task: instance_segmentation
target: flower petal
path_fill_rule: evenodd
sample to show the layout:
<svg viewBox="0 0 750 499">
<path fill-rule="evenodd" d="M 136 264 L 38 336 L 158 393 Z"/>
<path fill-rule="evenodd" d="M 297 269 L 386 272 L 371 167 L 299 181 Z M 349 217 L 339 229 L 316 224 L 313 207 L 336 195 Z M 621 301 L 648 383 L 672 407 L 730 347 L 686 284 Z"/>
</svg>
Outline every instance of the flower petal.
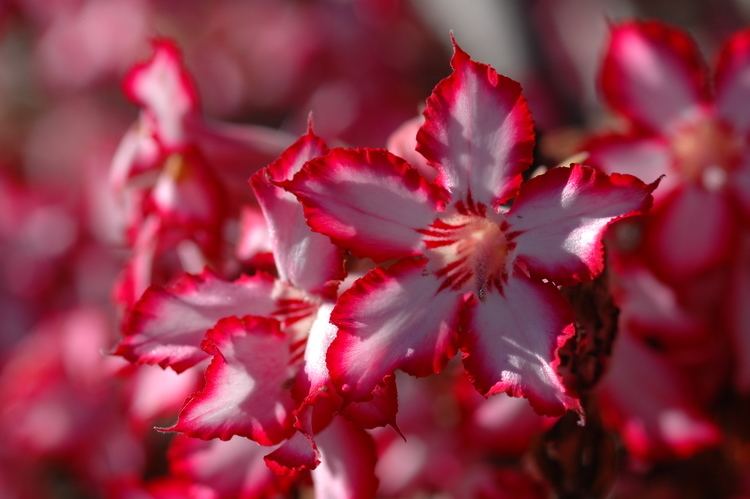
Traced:
<svg viewBox="0 0 750 499">
<path fill-rule="evenodd" d="M 292 194 L 273 184 L 274 182 L 289 180 L 306 162 L 327 152 L 327 148 L 321 139 L 309 132 L 283 152 L 280 158 L 266 168 L 256 173 L 251 179 L 251 185 L 268 224 L 274 257 L 280 278 L 289 282 L 295 287 L 317 294 L 326 294 L 326 288 L 330 292 L 332 281 L 344 279 L 343 251 L 332 243 L 329 238 L 321 234 L 312 232 L 305 222 L 302 205 Z"/>
<path fill-rule="evenodd" d="M 646 185 L 633 176 L 617 174 L 607 175 L 585 166 L 575 165 L 571 167 L 555 168 L 525 183 L 513 204 L 507 218 L 511 233 L 515 238 L 517 260 L 526 265 L 532 274 L 561 283 L 572 283 L 590 279 L 600 273 L 603 268 L 602 236 L 609 223 L 622 217 L 634 214 L 649 207 L 651 202 L 651 192 L 657 184 Z"/>
<path fill-rule="evenodd" d="M 153 42 L 154 53 L 151 59 L 132 68 L 126 76 L 123 84 L 125 93 L 135 104 L 143 107 L 157 134 L 158 139 L 168 148 L 179 147 L 184 143 L 184 120 L 190 115 L 198 111 L 198 95 L 192 80 L 183 63 L 181 52 L 174 42 L 162 38 Z"/>
<path fill-rule="evenodd" d="M 441 191 L 428 184 L 417 171 L 399 158 L 383 150 L 367 149 L 334 149 L 327 155 L 309 162 L 285 187 L 297 196 L 304 206 L 305 215 L 311 228 L 330 237 L 337 243 L 359 256 L 382 260 L 419 254 L 422 236 L 416 230 L 427 227 L 436 216 L 436 211 L 442 208 Z"/>
<path fill-rule="evenodd" d="M 221 319 L 229 316 L 258 315 L 271 315 L 279 309 L 286 292 L 270 275 L 258 274 L 252 277 L 243 277 L 233 282 L 224 281 L 209 271 L 205 271 L 200 275 L 185 274 L 165 289 L 156 285 L 148 289 L 128 313 L 123 326 L 124 336 L 115 352 L 133 362 L 169 366 L 179 372 L 192 366 L 206 358 L 206 354 L 199 348 L 205 333 Z"/>
<path fill-rule="evenodd" d="M 567 393 L 556 370 L 558 363 L 557 348 L 573 334 L 572 313 L 559 291 L 552 285 L 534 281 L 516 272 L 506 282 L 501 292 L 489 292 L 482 301 L 478 301 L 468 312 L 467 330 L 462 337 L 462 349 L 465 353 L 464 365 L 477 389 L 486 396 L 504 392 L 512 396 L 527 398 L 538 413 L 548 415 L 560 415 L 568 409 L 580 410 L 579 401 Z"/>
<path fill-rule="evenodd" d="M 628 22 L 614 26 L 600 76 L 605 99 L 613 109 L 629 119 L 636 125 L 648 130 L 665 130 L 689 113 L 706 98 L 706 69 L 698 48 L 690 37 L 681 31 L 657 22 Z"/>
<path fill-rule="evenodd" d="M 335 499 L 356 499 L 375 498 L 378 482 L 374 472 L 376 461 L 375 445 L 371 436 L 342 417 L 336 417 L 326 429 L 316 435 L 315 439 L 320 453 L 320 464 L 312 472 L 315 497 Z"/>
<path fill-rule="evenodd" d="M 194 439 L 183 435 L 177 435 L 171 442 L 168 454 L 171 472 L 176 476 L 211 487 L 223 497 L 265 497 L 282 491 L 282 481 L 277 478 L 266 465 L 263 457 L 270 450 L 246 438 L 234 437 L 227 441 Z"/>
<path fill-rule="evenodd" d="M 398 431 L 396 424 L 396 417 L 398 410 L 398 401 L 397 388 L 394 376 L 386 376 L 385 380 L 375 387 L 372 393 L 372 398 L 369 400 L 351 402 L 343 408 L 342 415 L 354 423 L 361 428 L 370 429 L 385 426 L 392 426 Z"/>
<path fill-rule="evenodd" d="M 726 120 L 737 130 L 746 135 L 750 132 L 750 28 L 735 33 L 725 44 L 720 53 L 715 76 L 716 99 L 715 103 L 717 114 Z"/>
<path fill-rule="evenodd" d="M 699 409 L 696 403 L 691 400 L 685 381 L 674 367 L 667 363 L 666 359 L 629 336 L 626 330 L 621 330 L 616 341 L 609 370 L 597 388 L 603 419 L 606 425 L 619 431 L 627 448 L 638 459 L 650 459 L 664 457 L 686 457 L 706 447 L 717 443 L 720 438 L 719 430 Z"/>
<path fill-rule="evenodd" d="M 455 352 L 455 330 L 458 312 L 462 299 L 458 294 L 447 291 L 439 292 L 441 283 L 434 275 L 424 275 L 426 260 L 403 260 L 387 269 L 376 268 L 354 283 L 352 287 L 341 295 L 331 317 L 331 322 L 338 326 L 339 332 L 328 350 L 327 363 L 333 381 L 348 398 L 359 400 L 369 397 L 376 385 L 395 369 L 400 368 L 413 375 L 425 376 L 439 371 Z"/>
<path fill-rule="evenodd" d="M 301 432 L 296 432 L 278 448 L 264 457 L 267 466 L 277 474 L 289 478 L 296 476 L 300 471 L 313 469 L 320 463 L 319 456 L 317 447 L 311 437 Z"/>
<path fill-rule="evenodd" d="M 281 332 L 278 320 L 249 316 L 242 319 L 232 318 L 223 319 L 207 333 L 202 346 L 213 358 L 205 374 L 206 382 L 202 390 L 194 394 L 179 414 L 178 421 L 168 431 L 183 432 L 190 436 L 205 439 L 217 438 L 228 440 L 234 435 L 245 436 L 263 445 L 273 445 L 292 435 L 292 417 L 293 402 L 285 384 L 288 380 L 290 358 L 288 338 Z"/>
<path fill-rule="evenodd" d="M 726 197 L 721 193 L 707 191 L 698 186 L 686 185 L 671 194 L 653 210 L 647 226 L 645 239 L 647 255 L 651 262 L 651 266 L 662 278 L 673 282 L 687 279 L 724 261 L 732 249 L 736 234 L 734 215 Z"/>
<path fill-rule="evenodd" d="M 438 84 L 429 98 L 424 112 L 425 122 L 417 135 L 418 151 L 440 171 L 439 179 L 451 193 L 454 201 L 465 200 L 470 196 L 476 201 L 490 205 L 497 205 L 512 197 L 520 181 L 520 175 L 532 162 L 534 139 L 533 121 L 519 83 L 500 75 L 490 66 L 473 61 L 454 41 L 453 73 Z"/>
<path fill-rule="evenodd" d="M 727 186 L 745 218 L 750 220 L 750 157 L 746 157 L 740 168 L 732 172 L 729 180 Z"/>
<path fill-rule="evenodd" d="M 610 258 L 610 280 L 612 284 L 612 293 L 617 305 L 621 310 L 620 321 L 632 334 L 659 338 L 667 344 L 694 342 L 704 337 L 710 329 L 697 315 L 680 300 L 677 289 L 662 281 L 650 271 L 641 259 Z"/>
<path fill-rule="evenodd" d="M 438 170 L 432 166 L 430 166 L 425 158 L 417 152 L 417 135 L 424 122 L 424 117 L 420 115 L 406 121 L 393 132 L 388 138 L 386 147 L 389 151 L 402 158 L 419 171 L 426 180 L 434 181 L 438 174 Z"/>
<path fill-rule="evenodd" d="M 664 176 L 655 192 L 655 197 L 661 197 L 680 182 L 680 177 L 671 170 L 672 156 L 670 150 L 663 140 L 658 137 L 642 137 L 634 135 L 613 135 L 595 137 L 581 148 L 588 153 L 585 163 L 601 170 L 608 174 L 619 173 L 632 175 L 647 183 L 651 183 Z"/>
<path fill-rule="evenodd" d="M 735 364 L 735 386 L 744 393 L 750 392 L 750 308 L 748 304 L 750 300 L 750 242 L 746 239 L 742 249 L 733 265 L 729 295 L 726 298 L 726 317 L 734 348 Z"/>
</svg>

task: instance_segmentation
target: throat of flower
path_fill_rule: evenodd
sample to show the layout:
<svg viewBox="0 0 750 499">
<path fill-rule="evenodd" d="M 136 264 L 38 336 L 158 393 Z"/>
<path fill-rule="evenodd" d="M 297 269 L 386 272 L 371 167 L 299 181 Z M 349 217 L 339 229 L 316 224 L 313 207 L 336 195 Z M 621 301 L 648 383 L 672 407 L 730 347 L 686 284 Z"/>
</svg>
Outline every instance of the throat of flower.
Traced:
<svg viewBox="0 0 750 499">
<path fill-rule="evenodd" d="M 449 289 L 461 292 L 473 292 L 482 300 L 493 288 L 499 290 L 506 276 L 506 265 L 507 255 L 511 245 L 506 236 L 502 221 L 495 221 L 481 216 L 459 214 L 446 218 L 437 220 L 427 229 L 423 231 L 425 245 L 429 262 L 426 271 L 433 274 L 441 280 L 440 290 Z"/>
<path fill-rule="evenodd" d="M 742 142 L 740 138 L 728 125 L 710 118 L 703 118 L 698 121 L 687 124 L 677 130 L 671 141 L 671 147 L 674 157 L 675 167 L 686 180 L 698 183 L 709 190 L 717 190 L 724 186 L 729 172 L 738 166 L 741 160 Z"/>
</svg>

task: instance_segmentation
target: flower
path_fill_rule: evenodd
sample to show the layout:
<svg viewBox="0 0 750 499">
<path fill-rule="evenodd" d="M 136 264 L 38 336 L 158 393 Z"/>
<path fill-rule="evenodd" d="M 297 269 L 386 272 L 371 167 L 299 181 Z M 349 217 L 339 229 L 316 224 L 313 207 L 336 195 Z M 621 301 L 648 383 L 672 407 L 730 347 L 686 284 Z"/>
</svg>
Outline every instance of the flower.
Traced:
<svg viewBox="0 0 750 499">
<path fill-rule="evenodd" d="M 565 389 L 557 372 L 557 347 L 574 333 L 573 313 L 555 285 L 588 281 L 603 271 L 602 235 L 610 221 L 647 209 L 654 188 L 629 175 L 607 175 L 582 165 L 554 169 L 522 184 L 522 172 L 531 164 L 534 139 L 532 119 L 519 84 L 472 60 L 454 41 L 453 73 L 436 86 L 424 110 L 425 120 L 417 135 L 417 149 L 437 172 L 435 181 L 428 181 L 406 161 L 386 151 L 374 149 L 334 149 L 322 157 L 311 160 L 284 186 L 302 202 L 309 226 L 358 256 L 374 259 L 382 265 L 369 272 L 339 297 L 330 319 L 339 330 L 327 353 L 328 370 L 334 383 L 349 400 L 365 399 L 379 382 L 397 368 L 421 377 L 439 371 L 460 346 L 464 353 L 464 364 L 476 387 L 485 395 L 501 392 L 528 398 L 538 413 L 555 414 L 580 407 L 579 400 Z"/>
<path fill-rule="evenodd" d="M 721 49 L 711 86 L 703 59 L 692 39 L 681 31 L 657 22 L 634 21 L 614 25 L 601 72 L 601 85 L 604 97 L 614 112 L 627 123 L 627 131 L 596 137 L 583 147 L 589 152 L 589 162 L 607 172 L 631 173 L 647 181 L 664 175 L 655 206 L 644 233 L 645 254 L 653 271 L 668 281 L 686 283 L 696 276 L 727 261 L 735 248 L 742 217 L 750 214 L 750 150 L 747 145 L 750 88 L 746 83 L 750 68 L 750 30 L 739 31 Z"/>
</svg>

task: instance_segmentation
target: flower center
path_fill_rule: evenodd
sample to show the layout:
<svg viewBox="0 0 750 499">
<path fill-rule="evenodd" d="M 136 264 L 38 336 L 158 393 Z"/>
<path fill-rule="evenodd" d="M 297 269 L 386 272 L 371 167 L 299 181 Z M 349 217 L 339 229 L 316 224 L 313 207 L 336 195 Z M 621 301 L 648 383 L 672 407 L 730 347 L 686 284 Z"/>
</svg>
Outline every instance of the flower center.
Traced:
<svg viewBox="0 0 750 499">
<path fill-rule="evenodd" d="M 690 123 L 677 130 L 671 141 L 671 145 L 675 160 L 675 167 L 686 179 L 701 183 L 705 187 L 710 190 L 720 189 L 726 181 L 727 173 L 736 167 L 741 160 L 742 144 L 740 137 L 734 132 L 730 126 L 710 118 L 705 118 L 698 121 Z"/>
<path fill-rule="evenodd" d="M 440 290 L 449 288 L 458 291 L 474 291 L 481 300 L 493 287 L 500 289 L 506 273 L 505 265 L 508 252 L 512 245 L 508 240 L 503 229 L 504 224 L 503 220 L 497 221 L 478 215 L 457 214 L 452 216 L 437 220 L 427 229 L 422 231 L 429 261 L 427 271 L 435 275 L 442 280 Z"/>
</svg>

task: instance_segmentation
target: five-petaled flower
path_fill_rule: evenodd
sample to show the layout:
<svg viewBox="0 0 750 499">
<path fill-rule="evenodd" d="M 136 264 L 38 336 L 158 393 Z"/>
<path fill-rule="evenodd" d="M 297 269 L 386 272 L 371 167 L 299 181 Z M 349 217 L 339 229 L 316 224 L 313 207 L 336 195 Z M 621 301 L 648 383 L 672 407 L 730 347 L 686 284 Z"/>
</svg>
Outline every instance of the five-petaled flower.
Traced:
<svg viewBox="0 0 750 499">
<path fill-rule="evenodd" d="M 371 149 L 334 149 L 324 156 L 310 161 L 284 186 L 301 200 L 309 226 L 359 257 L 369 257 L 381 263 L 340 296 L 330 320 L 339 330 L 327 353 L 328 370 L 335 384 L 349 400 L 365 399 L 379 382 L 396 368 L 421 377 L 439 371 L 459 347 L 464 353 L 464 364 L 476 387 L 485 395 L 501 392 L 528 398 L 536 410 L 550 415 L 581 407 L 577 398 L 565 389 L 556 370 L 558 346 L 574 333 L 573 314 L 556 286 L 590 280 L 603 270 L 602 235 L 610 221 L 647 209 L 655 184 L 647 185 L 631 175 L 607 175 L 582 165 L 555 168 L 522 184 L 522 172 L 531 165 L 534 139 L 533 123 L 519 84 L 474 61 L 454 42 L 453 73 L 436 86 L 424 111 L 426 121 L 417 134 L 418 150 L 438 173 L 434 181 L 429 181 L 402 159 L 386 151 Z"/>
<path fill-rule="evenodd" d="M 646 181 L 664 176 L 644 237 L 646 255 L 653 271 L 670 282 L 688 283 L 707 270 L 728 262 L 736 248 L 743 217 L 750 215 L 750 149 L 747 144 L 750 127 L 750 89 L 747 82 L 750 74 L 750 30 L 739 31 L 721 48 L 712 84 L 707 77 L 709 73 L 698 48 L 688 34 L 657 22 L 632 21 L 614 26 L 601 73 L 602 93 L 610 106 L 628 125 L 627 131 L 595 137 L 586 146 L 591 164 L 607 172 L 631 173 Z"/>
</svg>

